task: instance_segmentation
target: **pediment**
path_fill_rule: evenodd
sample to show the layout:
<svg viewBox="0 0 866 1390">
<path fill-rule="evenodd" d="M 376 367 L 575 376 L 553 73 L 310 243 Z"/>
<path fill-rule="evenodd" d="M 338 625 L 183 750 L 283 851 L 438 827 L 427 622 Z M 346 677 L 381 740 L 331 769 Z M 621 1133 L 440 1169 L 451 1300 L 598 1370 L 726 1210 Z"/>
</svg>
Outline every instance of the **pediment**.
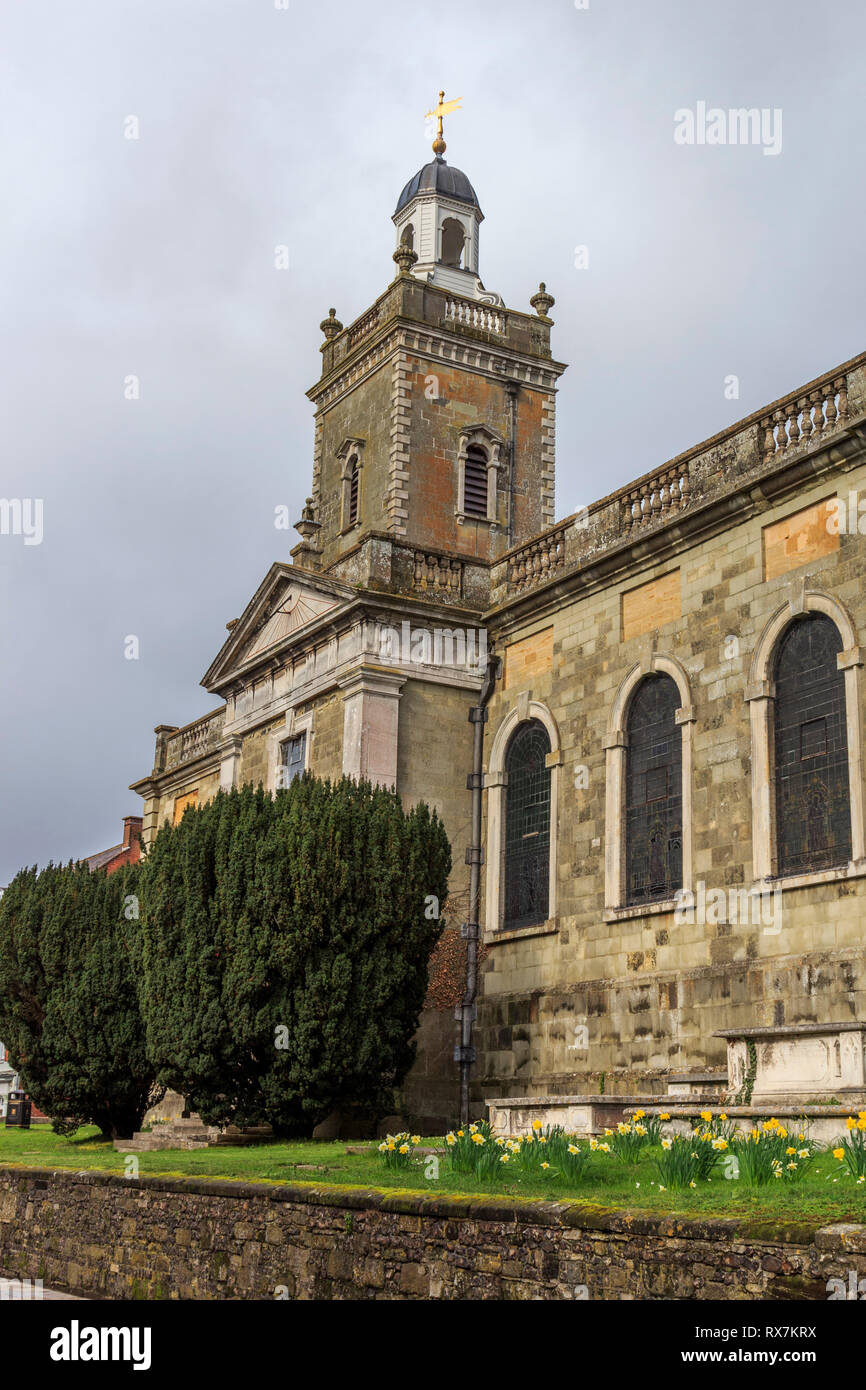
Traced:
<svg viewBox="0 0 866 1390">
<path fill-rule="evenodd" d="M 205 688 L 216 691 L 272 653 L 275 657 L 293 638 L 325 615 L 342 607 L 354 594 L 349 587 L 335 581 L 314 579 L 309 573 L 301 577 L 291 572 L 293 567 L 280 564 L 274 566 L 232 630 L 226 642 L 202 680 Z"/>
<path fill-rule="evenodd" d="M 336 600 L 317 592 L 296 581 L 285 586 L 259 621 L 244 654 L 244 659 L 251 659 L 266 652 L 284 641 L 294 633 L 319 617 L 338 606 Z"/>
</svg>

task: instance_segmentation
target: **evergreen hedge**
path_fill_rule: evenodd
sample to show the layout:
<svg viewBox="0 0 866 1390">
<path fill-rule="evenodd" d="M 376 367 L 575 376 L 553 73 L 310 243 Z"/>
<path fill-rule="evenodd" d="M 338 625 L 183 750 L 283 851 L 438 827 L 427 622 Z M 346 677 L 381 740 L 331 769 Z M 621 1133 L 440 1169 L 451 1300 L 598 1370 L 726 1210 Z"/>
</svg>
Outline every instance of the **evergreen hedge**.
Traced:
<svg viewBox="0 0 866 1390">
<path fill-rule="evenodd" d="M 334 1108 L 350 1103 L 386 1114 L 414 1058 L 413 1039 L 426 992 L 428 960 L 442 930 L 437 904 L 445 901 L 452 854 L 442 823 L 423 803 L 406 812 L 397 794 L 346 778 L 333 783 L 305 776 L 274 795 L 249 787 L 221 793 L 201 808 L 188 808 L 179 824 L 159 830 L 142 866 L 142 900 L 137 977 L 148 1052 L 161 1084 L 180 1091 L 207 1123 L 271 1123 L 280 1134 L 306 1134 Z"/>
<path fill-rule="evenodd" d="M 139 878 L 138 866 L 128 866 L 111 875 L 72 864 L 20 871 L 0 898 L 0 1035 L 36 1106 L 53 1117 L 54 1130 L 69 1133 L 85 1123 L 97 1124 L 108 1138 L 127 1137 L 140 1126 L 145 1110 L 160 1094 L 153 1089 L 154 1069 L 146 1058 L 143 1027 L 124 928 L 135 925 Z"/>
</svg>

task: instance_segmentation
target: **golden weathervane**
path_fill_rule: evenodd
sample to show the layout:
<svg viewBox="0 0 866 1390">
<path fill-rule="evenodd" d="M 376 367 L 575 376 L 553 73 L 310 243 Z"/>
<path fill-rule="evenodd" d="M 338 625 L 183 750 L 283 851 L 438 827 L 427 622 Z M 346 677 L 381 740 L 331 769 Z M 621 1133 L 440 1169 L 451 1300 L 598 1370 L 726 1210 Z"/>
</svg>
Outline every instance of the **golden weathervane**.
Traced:
<svg viewBox="0 0 866 1390">
<path fill-rule="evenodd" d="M 426 119 L 438 118 L 438 128 L 437 137 L 432 146 L 434 154 L 440 157 L 445 153 L 446 145 L 443 136 L 443 116 L 459 109 L 463 98 L 459 98 L 446 102 L 444 101 L 445 91 L 439 91 L 439 104 L 426 115 Z"/>
</svg>

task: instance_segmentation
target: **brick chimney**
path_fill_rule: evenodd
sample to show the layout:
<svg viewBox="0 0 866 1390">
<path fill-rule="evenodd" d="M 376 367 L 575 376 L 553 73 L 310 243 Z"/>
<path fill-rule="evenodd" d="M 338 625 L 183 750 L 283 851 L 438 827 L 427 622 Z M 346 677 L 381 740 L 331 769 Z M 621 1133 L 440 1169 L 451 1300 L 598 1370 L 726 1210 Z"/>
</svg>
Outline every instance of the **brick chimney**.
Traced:
<svg viewBox="0 0 866 1390">
<path fill-rule="evenodd" d="M 123 849 L 129 849 L 134 842 L 140 839 L 143 825 L 143 818 L 136 816 L 128 816 L 123 819 Z"/>
</svg>

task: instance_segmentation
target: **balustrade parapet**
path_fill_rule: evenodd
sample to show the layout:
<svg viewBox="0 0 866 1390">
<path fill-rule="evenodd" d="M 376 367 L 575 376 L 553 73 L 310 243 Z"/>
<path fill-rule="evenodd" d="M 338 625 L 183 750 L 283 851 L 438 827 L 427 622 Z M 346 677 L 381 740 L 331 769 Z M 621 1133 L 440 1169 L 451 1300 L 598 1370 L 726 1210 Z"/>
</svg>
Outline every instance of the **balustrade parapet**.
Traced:
<svg viewBox="0 0 866 1390">
<path fill-rule="evenodd" d="M 218 747 L 225 719 L 225 708 L 222 707 L 177 730 L 166 739 L 166 755 L 164 771 L 168 771 L 214 751 Z"/>
<path fill-rule="evenodd" d="M 732 426 L 569 517 L 527 543 L 506 553 L 494 564 L 491 574 L 492 599 L 497 603 L 553 577 L 555 573 L 598 556 L 605 551 L 677 522 L 696 505 L 733 493 L 745 480 L 785 466 L 788 457 L 840 436 L 846 425 L 866 415 L 866 354 L 861 354 Z"/>
</svg>

